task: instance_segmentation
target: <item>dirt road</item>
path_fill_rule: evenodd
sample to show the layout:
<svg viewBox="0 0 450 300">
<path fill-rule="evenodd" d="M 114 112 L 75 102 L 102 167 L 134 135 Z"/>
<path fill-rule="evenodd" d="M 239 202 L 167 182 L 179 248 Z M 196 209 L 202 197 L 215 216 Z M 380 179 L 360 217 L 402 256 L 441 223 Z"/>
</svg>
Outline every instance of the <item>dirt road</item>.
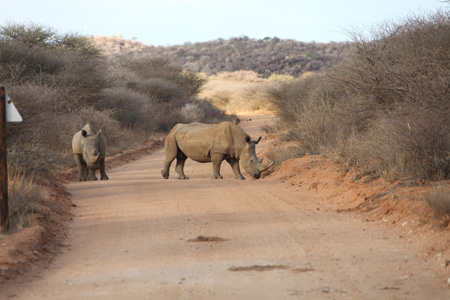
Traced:
<svg viewBox="0 0 450 300">
<path fill-rule="evenodd" d="M 164 180 L 160 174 L 164 152 L 160 150 L 151 155 L 109 171 L 110 181 L 73 183 L 67 185 L 75 205 L 74 218 L 63 253 L 55 259 L 51 267 L 34 280 L 1 292 L 2 299 L 449 299 L 445 282 L 439 281 L 423 255 L 393 232 L 386 232 L 383 226 L 363 221 L 361 217 L 351 213 L 338 213 L 332 210 L 318 209 L 319 199 L 296 191 L 291 187 L 269 178 L 257 180 L 235 180 L 228 165 L 223 165 L 223 180 L 211 180 L 211 164 L 200 164 L 188 160 L 185 170 L 191 180 L 177 181 L 173 168 L 170 180 Z M 243 122 L 242 127 L 253 136 L 261 135 L 261 126 L 270 116 L 258 115 L 250 122 Z"/>
</svg>

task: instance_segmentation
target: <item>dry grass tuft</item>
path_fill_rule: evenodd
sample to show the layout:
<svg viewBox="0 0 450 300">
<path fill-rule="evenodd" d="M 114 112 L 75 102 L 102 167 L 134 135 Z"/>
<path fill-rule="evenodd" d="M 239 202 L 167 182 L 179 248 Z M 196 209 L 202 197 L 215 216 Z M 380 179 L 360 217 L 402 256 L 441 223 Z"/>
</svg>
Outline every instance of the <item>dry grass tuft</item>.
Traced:
<svg viewBox="0 0 450 300">
<path fill-rule="evenodd" d="M 442 220 L 445 226 L 448 226 L 450 219 L 450 190 L 446 189 L 442 186 L 432 189 L 424 194 L 424 198 L 431 208 L 433 210 L 435 218 Z"/>
<path fill-rule="evenodd" d="M 37 211 L 39 202 L 42 201 L 43 197 L 40 186 L 36 182 L 35 176 L 29 175 L 11 166 L 8 167 L 8 195 L 9 203 L 10 223 L 10 227 L 15 229 L 20 230 L 27 226 L 30 222 L 34 213 Z"/>
<path fill-rule="evenodd" d="M 265 152 L 265 156 L 271 161 L 275 161 L 274 165 L 276 168 L 280 168 L 283 162 L 290 159 L 303 157 L 305 155 L 305 151 L 299 147 L 297 146 L 290 145 L 288 146 L 275 146 L 270 148 Z"/>
</svg>

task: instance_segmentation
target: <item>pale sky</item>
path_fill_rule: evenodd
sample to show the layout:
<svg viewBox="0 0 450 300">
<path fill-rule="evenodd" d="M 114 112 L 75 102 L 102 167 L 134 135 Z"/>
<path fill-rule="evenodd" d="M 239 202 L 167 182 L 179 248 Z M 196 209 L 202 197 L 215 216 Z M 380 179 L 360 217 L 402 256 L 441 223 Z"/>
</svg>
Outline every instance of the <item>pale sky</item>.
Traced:
<svg viewBox="0 0 450 300">
<path fill-rule="evenodd" d="M 244 35 L 252 38 L 261 39 L 268 36 L 307 42 L 315 42 L 344 41 L 349 40 L 348 31 L 362 30 L 387 21 L 399 21 L 407 15 L 421 15 L 435 12 L 439 9 L 450 10 L 450 5 L 440 0 L 289 0 L 116 0 L 82 0 L 72 1 L 50 0 L 0 0 L 1 6 L 0 25 L 5 25 L 6 21 L 18 23 L 35 23 L 50 27 L 60 33 L 78 33 L 84 35 L 106 36 L 121 35 L 127 39 L 135 38 L 146 45 L 164 46 L 209 41 L 220 38 L 227 39 Z"/>
</svg>

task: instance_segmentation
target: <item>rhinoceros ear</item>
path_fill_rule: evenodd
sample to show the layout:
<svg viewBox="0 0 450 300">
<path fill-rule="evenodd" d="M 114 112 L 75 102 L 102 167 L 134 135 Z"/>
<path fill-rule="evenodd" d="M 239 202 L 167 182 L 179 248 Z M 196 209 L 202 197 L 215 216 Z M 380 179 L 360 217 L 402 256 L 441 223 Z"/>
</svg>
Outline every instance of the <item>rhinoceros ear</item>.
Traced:
<svg viewBox="0 0 450 300">
<path fill-rule="evenodd" d="M 261 135 L 256 141 L 252 141 L 256 144 L 258 144 L 261 139 Z"/>
<path fill-rule="evenodd" d="M 87 135 L 87 132 L 84 130 L 82 130 L 82 135 L 85 139 Z"/>
</svg>

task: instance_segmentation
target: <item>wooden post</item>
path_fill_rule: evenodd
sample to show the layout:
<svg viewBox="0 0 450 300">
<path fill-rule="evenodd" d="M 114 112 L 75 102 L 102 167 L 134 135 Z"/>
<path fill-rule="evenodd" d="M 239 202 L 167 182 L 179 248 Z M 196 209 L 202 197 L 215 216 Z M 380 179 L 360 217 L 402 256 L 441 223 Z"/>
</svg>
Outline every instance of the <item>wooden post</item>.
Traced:
<svg viewBox="0 0 450 300">
<path fill-rule="evenodd" d="M 6 94 L 4 86 L 1 86 L 0 89 L 0 225 L 2 233 L 7 233 L 9 229 L 9 220 L 8 197 L 8 182 L 7 163 L 6 132 Z"/>
</svg>

